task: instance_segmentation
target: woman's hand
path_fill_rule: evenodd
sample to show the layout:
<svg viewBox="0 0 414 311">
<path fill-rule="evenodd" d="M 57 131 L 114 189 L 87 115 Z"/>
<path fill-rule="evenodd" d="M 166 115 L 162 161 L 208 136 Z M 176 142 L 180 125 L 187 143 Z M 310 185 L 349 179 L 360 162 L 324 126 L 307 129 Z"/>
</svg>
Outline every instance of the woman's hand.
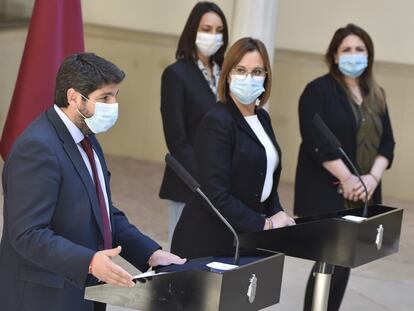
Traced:
<svg viewBox="0 0 414 311">
<path fill-rule="evenodd" d="M 359 200 L 360 195 L 364 193 L 363 185 L 361 183 L 357 176 L 351 174 L 349 177 L 342 181 L 341 180 L 341 185 L 342 193 L 343 197 L 348 200 L 355 201 L 355 202 Z"/>
<path fill-rule="evenodd" d="M 372 174 L 365 174 L 367 175 L 362 175 L 361 178 L 366 186 L 368 193 L 368 200 L 370 199 L 373 193 L 378 185 L 379 182 L 377 180 Z M 359 199 L 365 201 L 365 193 L 364 191 L 359 195 Z"/>
<path fill-rule="evenodd" d="M 269 218 L 272 223 L 273 228 L 277 228 L 294 225 L 296 224 L 295 220 L 289 216 L 283 211 L 280 211 Z"/>
</svg>

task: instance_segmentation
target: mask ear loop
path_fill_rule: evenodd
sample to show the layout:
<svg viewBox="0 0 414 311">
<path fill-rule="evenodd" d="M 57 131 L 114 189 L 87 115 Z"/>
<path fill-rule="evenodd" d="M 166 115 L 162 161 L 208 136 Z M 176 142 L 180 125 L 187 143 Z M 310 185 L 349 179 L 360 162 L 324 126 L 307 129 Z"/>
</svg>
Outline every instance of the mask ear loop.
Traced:
<svg viewBox="0 0 414 311">
<path fill-rule="evenodd" d="M 80 112 L 79 108 L 77 108 L 77 111 L 85 120 L 88 119 L 85 115 Z M 89 102 L 92 103 L 90 100 L 79 92 L 79 93 L 81 96 L 83 98 Z"/>
</svg>

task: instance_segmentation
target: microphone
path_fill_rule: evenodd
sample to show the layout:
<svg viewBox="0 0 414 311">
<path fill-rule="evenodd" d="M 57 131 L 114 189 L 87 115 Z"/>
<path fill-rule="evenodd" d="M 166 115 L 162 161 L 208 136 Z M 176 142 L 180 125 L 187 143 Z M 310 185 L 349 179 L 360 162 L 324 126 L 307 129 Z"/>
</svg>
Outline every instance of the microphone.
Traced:
<svg viewBox="0 0 414 311">
<path fill-rule="evenodd" d="M 166 154 L 165 159 L 166 163 L 178 176 L 190 189 L 193 192 L 197 192 L 205 201 L 215 213 L 228 228 L 232 233 L 234 237 L 235 243 L 234 265 L 239 265 L 239 239 L 237 234 L 235 230 L 225 218 L 212 203 L 208 198 L 202 191 L 199 184 L 175 158 L 170 154 Z"/>
<path fill-rule="evenodd" d="M 339 150 L 351 167 L 354 174 L 357 176 L 363 187 L 365 195 L 365 199 L 363 211 L 363 217 L 367 217 L 368 213 L 368 193 L 367 188 L 360 175 L 357 169 L 344 150 L 343 151 L 342 145 L 335 135 L 332 132 L 317 113 L 314 116 L 313 121 L 314 125 L 318 128 L 321 133 L 335 149 Z"/>
</svg>

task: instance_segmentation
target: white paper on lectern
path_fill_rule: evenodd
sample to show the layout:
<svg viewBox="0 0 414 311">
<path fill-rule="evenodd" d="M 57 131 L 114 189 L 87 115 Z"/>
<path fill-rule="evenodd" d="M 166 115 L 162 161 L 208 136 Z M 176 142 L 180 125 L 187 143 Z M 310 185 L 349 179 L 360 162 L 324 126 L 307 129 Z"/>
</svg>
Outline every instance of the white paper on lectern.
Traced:
<svg viewBox="0 0 414 311">
<path fill-rule="evenodd" d="M 346 220 L 359 223 L 367 219 L 366 217 L 363 217 L 351 215 L 348 215 L 341 217 Z"/>
<path fill-rule="evenodd" d="M 148 272 L 143 273 L 133 276 L 133 279 L 145 278 L 146 277 L 158 275 L 165 274 L 169 272 L 162 272 L 156 273 L 156 271 L 152 270 L 150 271 L 146 271 Z"/>
<path fill-rule="evenodd" d="M 207 264 L 206 264 L 209 268 L 219 270 L 226 271 L 231 270 L 239 267 L 236 265 L 229 264 L 217 262 L 211 262 Z"/>
</svg>

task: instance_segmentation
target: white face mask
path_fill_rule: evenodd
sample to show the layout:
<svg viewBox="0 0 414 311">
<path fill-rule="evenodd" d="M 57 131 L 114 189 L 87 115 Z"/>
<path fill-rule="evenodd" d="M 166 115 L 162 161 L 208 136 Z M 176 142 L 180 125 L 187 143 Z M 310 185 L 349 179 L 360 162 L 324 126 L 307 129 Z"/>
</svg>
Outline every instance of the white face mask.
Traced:
<svg viewBox="0 0 414 311">
<path fill-rule="evenodd" d="M 80 115 L 84 118 L 85 122 L 91 131 L 96 134 L 100 133 L 105 132 L 111 128 L 116 122 L 118 118 L 118 113 L 119 107 L 118 103 L 111 103 L 111 104 L 99 102 L 95 102 L 95 112 L 93 116 L 88 118 L 83 115 L 79 110 L 77 110 Z M 94 103 L 81 94 L 81 96 L 91 103 Z"/>
<path fill-rule="evenodd" d="M 245 105 L 249 105 L 255 102 L 258 97 L 265 91 L 264 86 L 265 77 L 252 77 L 250 73 L 247 77 L 240 75 L 231 75 L 231 80 L 229 88 L 232 94 L 237 98 L 239 102 Z"/>
<path fill-rule="evenodd" d="M 220 48 L 223 44 L 223 34 L 212 34 L 201 32 L 197 32 L 196 42 L 195 42 L 198 49 L 204 56 L 209 57 L 215 54 Z"/>
</svg>

